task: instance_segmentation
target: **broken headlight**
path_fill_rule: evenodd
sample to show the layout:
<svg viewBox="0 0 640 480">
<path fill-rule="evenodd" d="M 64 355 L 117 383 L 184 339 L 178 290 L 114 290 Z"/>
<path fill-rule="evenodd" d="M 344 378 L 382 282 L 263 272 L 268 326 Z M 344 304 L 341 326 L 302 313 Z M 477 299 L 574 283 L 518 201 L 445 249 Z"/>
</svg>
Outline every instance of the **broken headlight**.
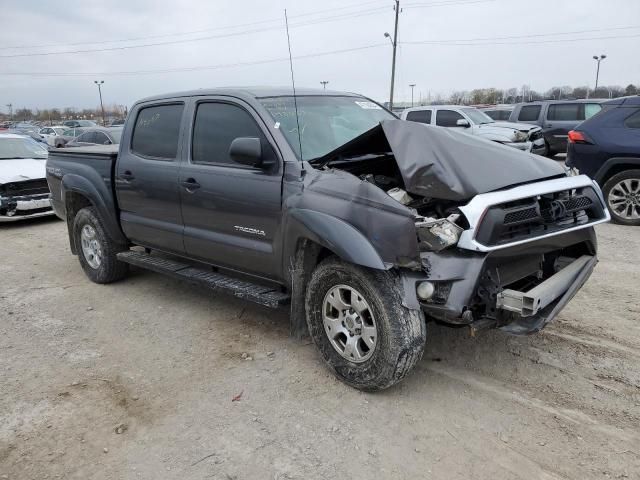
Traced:
<svg viewBox="0 0 640 480">
<path fill-rule="evenodd" d="M 416 223 L 417 231 L 421 250 L 432 251 L 440 251 L 451 246 L 456 245 L 463 230 L 463 229 L 454 223 L 459 215 L 452 215 L 444 219 L 425 218 Z"/>
<path fill-rule="evenodd" d="M 527 132 L 519 131 L 514 131 L 514 141 L 517 142 L 523 142 L 527 141 L 528 137 L 528 136 Z"/>
</svg>

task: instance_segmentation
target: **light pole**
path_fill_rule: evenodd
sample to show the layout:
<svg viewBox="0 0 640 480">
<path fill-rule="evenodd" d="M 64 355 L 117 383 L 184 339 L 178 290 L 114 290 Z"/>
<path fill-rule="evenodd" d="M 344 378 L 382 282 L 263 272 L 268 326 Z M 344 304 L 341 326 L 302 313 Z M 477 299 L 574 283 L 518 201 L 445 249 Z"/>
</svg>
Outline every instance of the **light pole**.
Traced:
<svg viewBox="0 0 640 480">
<path fill-rule="evenodd" d="M 593 56 L 593 59 L 596 60 L 597 64 L 596 77 L 595 83 L 594 94 L 598 87 L 599 74 L 600 62 L 606 58 L 606 55 L 602 54 L 604 55 L 597 56 Z"/>
<path fill-rule="evenodd" d="M 330 82 L 328 81 L 320 81 L 320 82 L 323 86 L 323 90 L 326 90 L 326 85 Z"/>
<path fill-rule="evenodd" d="M 384 33 L 384 36 L 390 39 L 392 46 L 393 50 L 392 57 L 392 65 L 391 80 L 390 93 L 389 110 L 392 111 L 393 106 L 394 88 L 395 74 L 396 56 L 397 42 L 398 26 L 398 22 L 400 10 L 400 0 L 394 0 L 395 20 L 393 39 L 391 39 L 391 35 L 387 32 Z"/>
<path fill-rule="evenodd" d="M 105 84 L 104 83 L 104 82 L 105 81 L 102 80 L 98 81 L 94 81 L 94 83 L 98 86 L 99 92 L 100 101 L 102 116 L 103 126 L 106 126 L 105 116 L 104 111 L 103 102 L 101 92 L 101 85 Z"/>
<path fill-rule="evenodd" d="M 417 85 L 415 84 L 409 84 L 409 85 L 411 88 L 411 107 L 415 106 L 414 105 L 414 87 Z"/>
</svg>

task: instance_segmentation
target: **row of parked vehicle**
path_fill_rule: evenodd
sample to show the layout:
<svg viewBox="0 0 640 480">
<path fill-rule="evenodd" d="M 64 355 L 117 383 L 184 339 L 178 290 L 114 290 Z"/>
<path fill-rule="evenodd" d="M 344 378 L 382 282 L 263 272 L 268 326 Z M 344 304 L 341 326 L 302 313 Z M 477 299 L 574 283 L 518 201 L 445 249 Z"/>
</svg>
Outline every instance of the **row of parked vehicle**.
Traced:
<svg viewBox="0 0 640 480">
<path fill-rule="evenodd" d="M 526 152 L 550 156 L 568 149 L 566 165 L 592 177 L 602 186 L 614 220 L 619 223 L 640 226 L 640 130 L 638 126 L 638 96 L 610 100 L 543 101 L 478 109 L 459 105 L 422 106 L 407 109 L 401 113 L 401 118 L 405 120 L 460 130 L 466 133 Z M 30 138 L 43 146 L 46 156 L 46 147 L 64 148 L 97 145 L 116 145 L 120 143 L 122 126 L 101 127 L 91 120 L 67 120 L 60 125 L 43 126 L 22 122 L 9 125 L 11 129 L 0 131 Z M 14 210 L 0 207 L 0 220 L 13 211 L 12 219 L 16 218 Z M 32 156 L 38 160 L 42 155 L 42 149 L 35 149 Z M 25 209 L 17 212 L 26 214 L 26 204 L 20 204 Z M 4 175 L 0 180 L 5 184 L 8 178 Z M 26 150 L 32 151 L 35 146 L 29 145 Z M 39 179 L 45 177 L 42 167 Z M 3 166 L 5 170 L 10 166 L 5 162 Z M 21 142 L 14 137 L 14 143 Z"/>
<path fill-rule="evenodd" d="M 118 143 L 119 139 L 119 132 L 125 120 L 116 120 L 112 121 L 109 127 L 100 127 L 95 121 L 79 119 L 81 120 L 68 120 L 59 125 L 43 126 L 34 123 L 26 122 L 7 122 L 0 127 L 0 132 L 26 135 L 37 141 L 57 148 L 77 146 L 89 144 L 109 144 Z M 86 133 L 79 142 L 75 141 L 79 136 Z"/>
</svg>

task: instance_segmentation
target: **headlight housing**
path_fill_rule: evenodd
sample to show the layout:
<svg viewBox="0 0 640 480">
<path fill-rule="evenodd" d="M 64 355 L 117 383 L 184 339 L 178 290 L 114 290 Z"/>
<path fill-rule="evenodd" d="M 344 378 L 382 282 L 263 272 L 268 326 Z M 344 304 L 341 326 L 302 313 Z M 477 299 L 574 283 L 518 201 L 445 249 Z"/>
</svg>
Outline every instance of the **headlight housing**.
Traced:
<svg viewBox="0 0 640 480">
<path fill-rule="evenodd" d="M 451 246 L 456 245 L 463 230 L 463 229 L 454 223 L 455 219 L 450 218 L 443 219 L 426 218 L 416 223 L 420 248 L 427 251 L 440 251 Z"/>
<path fill-rule="evenodd" d="M 528 134 L 525 132 L 519 131 L 515 131 L 514 129 L 514 141 L 518 142 L 522 142 L 527 141 L 528 138 Z"/>
</svg>

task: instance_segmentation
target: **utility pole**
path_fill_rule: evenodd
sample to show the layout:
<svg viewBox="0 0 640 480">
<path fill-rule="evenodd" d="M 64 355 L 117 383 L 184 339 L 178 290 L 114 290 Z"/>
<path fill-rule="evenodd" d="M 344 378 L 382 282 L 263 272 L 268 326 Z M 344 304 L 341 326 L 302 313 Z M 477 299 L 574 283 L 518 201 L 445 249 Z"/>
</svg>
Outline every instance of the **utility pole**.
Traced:
<svg viewBox="0 0 640 480">
<path fill-rule="evenodd" d="M 13 105 L 11 103 L 6 105 L 9 109 L 9 113 L 10 121 L 14 120 L 13 119 L 13 108 L 12 110 Z"/>
<path fill-rule="evenodd" d="M 320 81 L 320 82 L 323 86 L 323 90 L 326 90 L 326 85 L 330 82 L 328 81 Z"/>
<path fill-rule="evenodd" d="M 594 56 L 592 57 L 597 63 L 596 78 L 595 83 L 594 94 L 598 87 L 599 73 L 600 62 L 606 58 L 606 55 L 602 55 L 598 56 Z"/>
<path fill-rule="evenodd" d="M 105 116 L 101 91 L 101 85 L 105 82 L 102 80 L 98 81 L 94 81 L 94 83 L 98 86 L 99 92 L 101 109 L 102 113 L 102 118 L 103 126 L 106 126 Z"/>
<path fill-rule="evenodd" d="M 395 71 L 396 61 L 397 37 L 398 33 L 398 24 L 400 9 L 400 0 L 394 0 L 395 20 L 393 39 L 391 41 L 393 49 L 392 58 L 392 65 L 391 80 L 390 93 L 389 110 L 392 110 L 393 107 L 394 91 Z M 385 37 L 391 38 L 390 37 L 389 33 L 385 32 Z"/>
<path fill-rule="evenodd" d="M 409 84 L 409 85 L 411 88 L 411 107 L 415 106 L 414 105 L 414 87 L 417 85 L 415 84 Z"/>
</svg>

